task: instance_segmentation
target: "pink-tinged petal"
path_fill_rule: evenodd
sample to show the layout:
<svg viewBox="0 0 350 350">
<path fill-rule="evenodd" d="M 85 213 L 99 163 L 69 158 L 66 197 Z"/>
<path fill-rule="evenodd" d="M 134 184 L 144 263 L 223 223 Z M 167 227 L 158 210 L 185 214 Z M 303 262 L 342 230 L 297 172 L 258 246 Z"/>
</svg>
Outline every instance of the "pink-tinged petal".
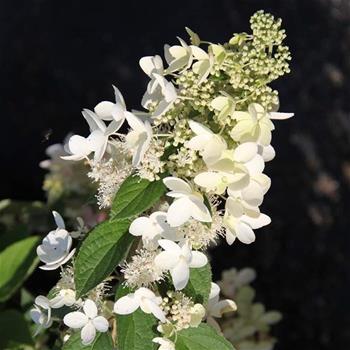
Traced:
<svg viewBox="0 0 350 350">
<path fill-rule="evenodd" d="M 177 263 L 179 258 L 179 254 L 175 252 L 169 251 L 165 251 L 160 253 L 155 257 L 154 263 L 159 267 L 165 270 L 169 270 L 173 268 Z"/>
<path fill-rule="evenodd" d="M 98 330 L 100 332 L 104 332 L 108 331 L 109 326 L 108 322 L 106 318 L 101 316 L 96 316 L 92 321 L 93 324 L 97 331 Z"/>
<path fill-rule="evenodd" d="M 243 222 L 239 222 L 236 226 L 236 231 L 237 237 L 242 243 L 246 244 L 250 244 L 255 241 L 255 236 L 254 232 L 251 227 Z"/>
<path fill-rule="evenodd" d="M 170 272 L 174 286 L 176 290 L 181 290 L 186 287 L 187 283 L 188 283 L 190 270 L 188 265 L 184 258 L 180 258 L 180 259 L 177 264 Z"/>
<path fill-rule="evenodd" d="M 98 312 L 95 302 L 89 299 L 88 299 L 84 302 L 83 309 L 84 311 L 87 316 L 91 319 L 95 318 L 96 317 Z"/>
<path fill-rule="evenodd" d="M 201 252 L 197 251 L 192 251 L 192 257 L 191 261 L 189 265 L 192 268 L 199 268 L 204 266 L 207 264 L 208 260 L 205 254 Z"/>
<path fill-rule="evenodd" d="M 79 329 L 83 327 L 87 324 L 89 320 L 87 316 L 84 313 L 76 311 L 77 312 L 72 312 L 65 315 L 63 320 L 64 324 L 70 328 L 77 329 Z"/>
<path fill-rule="evenodd" d="M 82 345 L 87 345 L 91 344 L 94 340 L 96 335 L 96 329 L 92 321 L 90 321 L 82 328 L 81 335 Z"/>
<path fill-rule="evenodd" d="M 117 300 L 115 304 L 114 305 L 114 311 L 116 314 L 125 315 L 133 313 L 139 306 L 139 302 L 137 298 L 135 298 L 134 294 L 129 294 Z"/>
</svg>

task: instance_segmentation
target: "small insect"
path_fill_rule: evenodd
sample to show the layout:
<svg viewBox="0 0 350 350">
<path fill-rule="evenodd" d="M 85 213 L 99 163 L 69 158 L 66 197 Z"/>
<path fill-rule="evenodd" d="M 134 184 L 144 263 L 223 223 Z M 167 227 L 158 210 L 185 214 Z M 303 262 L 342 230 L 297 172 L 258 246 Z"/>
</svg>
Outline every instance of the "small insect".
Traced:
<svg viewBox="0 0 350 350">
<path fill-rule="evenodd" d="M 51 129 L 48 129 L 42 133 L 43 137 L 42 142 L 43 143 L 48 141 L 53 132 L 54 131 L 50 128 Z"/>
</svg>

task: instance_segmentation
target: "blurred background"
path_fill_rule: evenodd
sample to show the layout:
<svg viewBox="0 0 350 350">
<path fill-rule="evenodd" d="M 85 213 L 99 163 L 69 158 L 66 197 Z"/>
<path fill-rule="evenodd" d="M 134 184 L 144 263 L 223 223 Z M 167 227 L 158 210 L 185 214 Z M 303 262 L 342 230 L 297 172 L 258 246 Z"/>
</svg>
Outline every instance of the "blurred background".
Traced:
<svg viewBox="0 0 350 350">
<path fill-rule="evenodd" d="M 267 0 L 163 1 L 67 1 L 25 0 L 27 1 L 1 1 L 0 24 L 0 104 L 1 126 L 0 149 L 2 162 L 0 197 L 22 200 L 43 200 L 42 181 L 46 172 L 37 165 L 45 158 L 45 149 L 51 144 L 63 141 L 68 132 L 87 133 L 87 127 L 80 113 L 82 107 L 91 108 L 99 101 L 112 99 L 112 84 L 117 85 L 124 95 L 128 108 L 138 108 L 148 79 L 138 67 L 139 58 L 146 55 L 162 54 L 164 43 L 174 44 L 177 36 L 188 38 L 183 27 L 188 26 L 206 40 L 219 43 L 228 40 L 233 32 L 248 31 L 249 18 L 256 10 L 263 9 L 282 19 L 293 58 L 291 74 L 282 78 L 274 85 L 280 92 L 281 111 L 295 113 L 295 118 L 278 124 L 272 140 L 278 155 L 267 167 L 267 173 L 272 179 L 272 187 L 264 203 L 264 211 L 272 217 L 272 224 L 257 232 L 257 241 L 248 247 L 238 243 L 232 246 L 221 245 L 213 251 L 214 273 L 218 279 L 223 268 L 252 266 L 259 276 L 254 283 L 258 299 L 270 308 L 280 310 L 285 318 L 272 332 L 278 340 L 276 350 L 315 349 L 350 349 L 350 286 L 349 261 L 350 237 L 349 226 L 350 204 L 350 0 Z M 37 281 L 48 275 L 37 272 L 27 282 L 29 290 L 35 286 L 37 294 L 48 289 Z"/>
</svg>

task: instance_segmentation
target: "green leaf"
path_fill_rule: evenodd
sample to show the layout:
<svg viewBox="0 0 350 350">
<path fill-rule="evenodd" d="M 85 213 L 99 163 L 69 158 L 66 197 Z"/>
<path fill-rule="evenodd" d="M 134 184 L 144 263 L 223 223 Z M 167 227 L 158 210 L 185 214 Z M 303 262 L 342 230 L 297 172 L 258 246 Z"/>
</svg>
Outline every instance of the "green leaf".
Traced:
<svg viewBox="0 0 350 350">
<path fill-rule="evenodd" d="M 224 337 L 219 335 L 213 328 L 203 323 L 196 328 L 189 328 L 181 331 L 177 333 L 176 350 L 235 350 L 231 343 L 227 341 Z"/>
<path fill-rule="evenodd" d="M 80 332 L 75 332 L 64 345 L 62 349 L 63 350 L 110 350 L 114 349 L 113 342 L 109 332 L 103 333 L 97 332 L 95 339 L 91 345 L 84 346 L 82 343 L 81 339 Z"/>
<path fill-rule="evenodd" d="M 117 220 L 112 222 L 108 220 L 95 227 L 88 235 L 81 246 L 75 262 L 75 281 L 77 297 L 78 298 L 85 294 L 105 279 L 125 257 L 128 252 L 133 241 L 134 237 L 127 232 L 130 224 L 129 220 L 123 220 Z"/>
<path fill-rule="evenodd" d="M 21 345 L 24 346 L 26 345 L 29 346 L 34 344 L 30 331 L 29 327 L 25 319 L 23 314 L 15 310 L 6 310 L 1 312 L 0 313 L 0 327 L 1 331 L 0 342 L 0 349 L 7 349 Z"/>
<path fill-rule="evenodd" d="M 157 345 L 151 340 L 159 335 L 156 332 L 156 328 L 158 323 L 157 319 L 151 314 L 146 314 L 139 309 L 129 315 L 116 315 L 117 325 L 117 332 L 118 345 L 117 343 L 118 350 L 153 350 L 157 349 Z M 118 299 L 132 291 L 128 288 L 120 285 L 116 294 L 116 299 Z"/>
<path fill-rule="evenodd" d="M 208 262 L 204 267 L 200 268 L 194 268 L 190 270 L 190 278 L 188 283 L 185 289 L 183 290 L 185 294 L 189 296 L 197 303 L 206 304 L 208 300 L 211 288 L 212 275 L 210 265 Z"/>
<path fill-rule="evenodd" d="M 10 298 L 17 289 L 33 271 L 39 261 L 36 254 L 36 247 L 40 239 L 38 236 L 32 236 L 12 244 L 0 252 L 0 265 L 1 269 L 0 278 L 0 303 Z"/>
<path fill-rule="evenodd" d="M 165 192 L 165 186 L 161 180 L 151 182 L 136 176 L 131 175 L 123 182 L 118 192 L 117 193 L 113 203 L 110 216 L 113 220 L 115 219 L 130 218 L 140 214 L 154 205 Z"/>
</svg>

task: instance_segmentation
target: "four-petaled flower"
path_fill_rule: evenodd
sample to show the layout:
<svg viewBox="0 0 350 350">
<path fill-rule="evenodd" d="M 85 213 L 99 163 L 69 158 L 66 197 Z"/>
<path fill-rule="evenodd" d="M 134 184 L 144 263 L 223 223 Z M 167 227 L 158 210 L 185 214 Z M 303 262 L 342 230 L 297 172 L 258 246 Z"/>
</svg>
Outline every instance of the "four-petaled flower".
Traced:
<svg viewBox="0 0 350 350">
<path fill-rule="evenodd" d="M 96 304 L 92 300 L 88 299 L 84 302 L 83 308 L 83 312 L 77 311 L 71 312 L 65 315 L 63 321 L 68 327 L 75 329 L 81 329 L 81 340 L 84 345 L 88 345 L 92 343 L 96 335 L 96 331 L 103 332 L 107 332 L 109 326 L 108 322 L 106 318 L 102 316 L 98 316 L 98 312 Z"/>
<path fill-rule="evenodd" d="M 207 263 L 207 259 L 206 255 L 198 251 L 192 251 L 189 242 L 183 241 L 178 244 L 169 240 L 161 239 L 163 240 L 159 240 L 159 245 L 165 250 L 158 254 L 155 259 L 155 264 L 165 270 L 169 270 L 171 275 L 174 286 L 176 290 L 181 290 L 186 287 L 189 279 L 190 268 L 199 268 L 205 266 Z"/>
<path fill-rule="evenodd" d="M 185 181 L 176 177 L 167 177 L 163 179 L 164 184 L 172 191 L 167 193 L 168 196 L 174 198 L 174 199 L 167 211 L 167 220 L 171 227 L 176 227 L 182 225 L 192 217 L 196 220 L 203 222 L 211 222 L 212 220 L 209 209 L 204 203 L 204 198 L 200 193 L 196 191 Z"/>
<path fill-rule="evenodd" d="M 132 222 L 129 228 L 130 233 L 135 236 L 141 236 L 144 246 L 148 249 L 152 250 L 158 248 L 158 239 L 164 238 L 177 241 L 184 237 L 179 233 L 178 233 L 176 228 L 170 226 L 167 222 L 167 213 L 165 212 L 158 211 L 153 213 L 148 217 L 144 216 L 137 218 Z"/>
<path fill-rule="evenodd" d="M 162 302 L 162 298 L 155 295 L 149 288 L 141 287 L 134 292 L 122 297 L 115 302 L 114 307 L 114 311 L 116 314 L 125 315 L 132 313 L 139 308 L 144 312 L 148 314 L 152 314 L 158 319 L 162 322 L 166 322 L 165 314 L 164 313 L 160 306 Z"/>
<path fill-rule="evenodd" d="M 45 270 L 52 270 L 56 269 L 67 262 L 75 254 L 75 249 L 70 251 L 72 244 L 72 237 L 65 229 L 64 223 L 62 218 L 57 212 L 53 212 L 54 217 L 56 223 L 58 227 L 52 231 L 43 239 L 42 244 L 37 247 L 37 254 L 40 260 L 46 264 L 39 267 L 42 269 Z"/>
<path fill-rule="evenodd" d="M 211 283 L 211 289 L 208 301 L 207 308 L 207 323 L 219 331 L 220 331 L 220 326 L 214 318 L 221 318 L 224 313 L 232 312 L 237 310 L 237 307 L 234 301 L 227 299 L 223 300 L 219 300 L 220 292 L 220 287 L 215 283 Z"/>
<path fill-rule="evenodd" d="M 51 308 L 50 301 L 47 297 L 39 295 L 35 299 L 35 303 L 34 308 L 30 310 L 30 315 L 33 322 L 39 326 L 34 334 L 35 337 L 38 333 L 39 333 L 41 329 L 45 329 L 50 327 L 52 323 L 51 316 Z"/>
</svg>

